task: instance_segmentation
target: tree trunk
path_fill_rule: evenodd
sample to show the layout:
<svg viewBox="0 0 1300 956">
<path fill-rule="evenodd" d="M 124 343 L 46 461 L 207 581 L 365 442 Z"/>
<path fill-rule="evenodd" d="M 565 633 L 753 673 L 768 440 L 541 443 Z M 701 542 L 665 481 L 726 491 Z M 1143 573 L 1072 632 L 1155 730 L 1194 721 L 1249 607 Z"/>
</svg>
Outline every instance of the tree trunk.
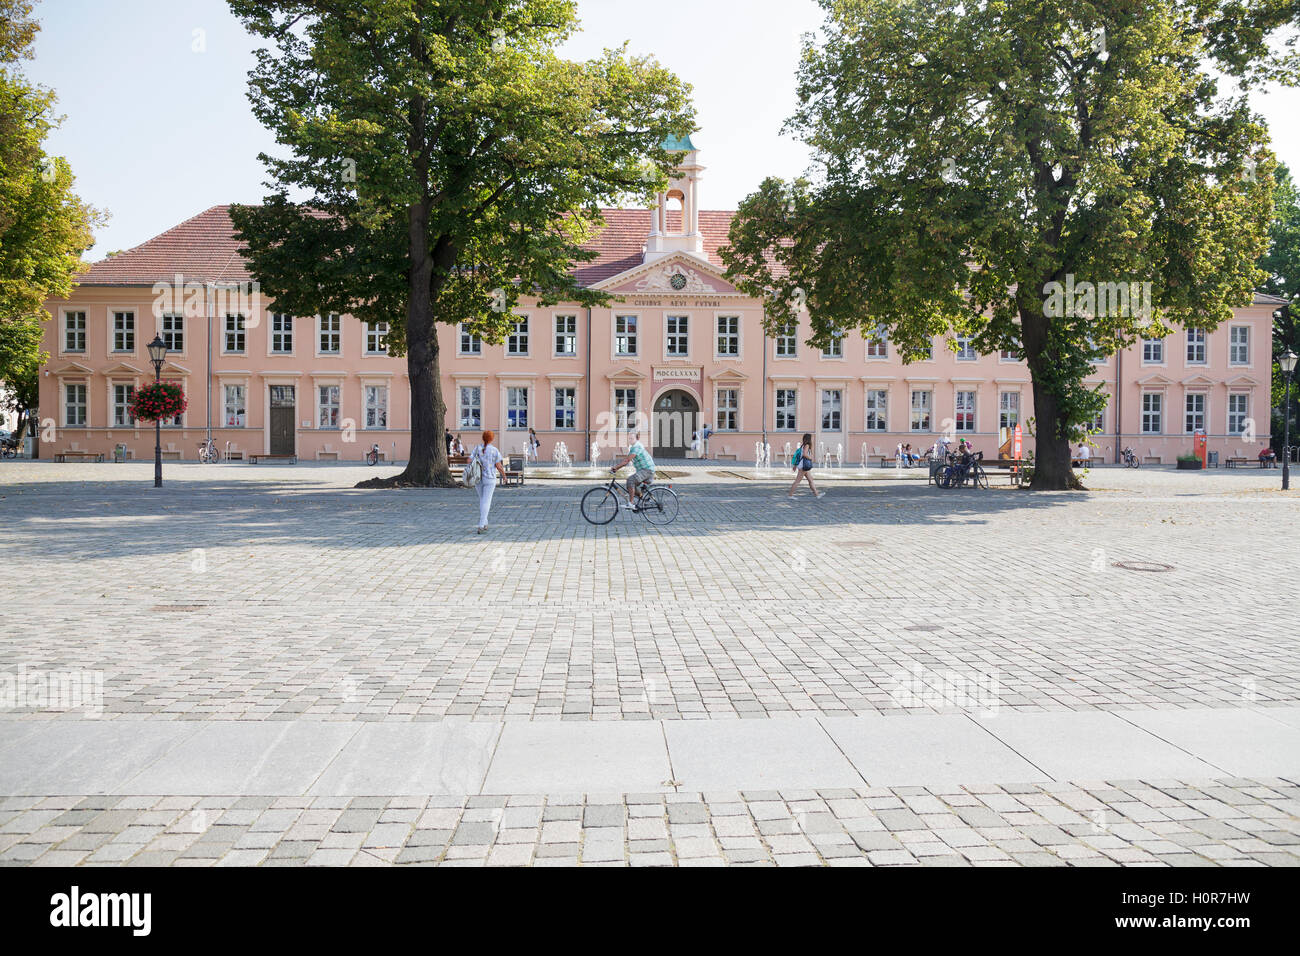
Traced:
<svg viewBox="0 0 1300 956">
<path fill-rule="evenodd" d="M 1034 405 L 1035 441 L 1033 476 L 1030 487 L 1035 490 L 1069 490 L 1083 488 L 1071 469 L 1071 449 L 1068 436 L 1069 425 L 1057 395 L 1050 386 L 1057 374 L 1049 346 L 1048 317 L 1025 308 L 1023 302 L 1020 309 L 1022 342 L 1026 362 L 1030 371 Z"/>
</svg>

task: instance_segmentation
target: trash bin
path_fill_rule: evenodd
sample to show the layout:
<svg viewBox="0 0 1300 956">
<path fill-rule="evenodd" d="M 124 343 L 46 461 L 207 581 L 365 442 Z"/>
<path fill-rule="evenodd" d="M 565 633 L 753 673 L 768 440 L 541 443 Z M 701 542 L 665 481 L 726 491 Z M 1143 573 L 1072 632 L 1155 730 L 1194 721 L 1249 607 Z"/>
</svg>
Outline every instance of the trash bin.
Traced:
<svg viewBox="0 0 1300 956">
<path fill-rule="evenodd" d="M 114 461 L 120 463 L 126 462 L 126 452 L 127 446 L 123 443 L 119 443 L 115 446 L 114 453 Z"/>
</svg>

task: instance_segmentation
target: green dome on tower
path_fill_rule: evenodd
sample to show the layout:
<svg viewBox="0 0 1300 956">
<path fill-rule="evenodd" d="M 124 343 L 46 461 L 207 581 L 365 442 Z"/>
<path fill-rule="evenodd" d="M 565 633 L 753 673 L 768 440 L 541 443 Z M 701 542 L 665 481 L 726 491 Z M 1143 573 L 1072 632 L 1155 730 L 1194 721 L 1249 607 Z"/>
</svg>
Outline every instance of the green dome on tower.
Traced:
<svg viewBox="0 0 1300 956">
<path fill-rule="evenodd" d="M 665 150 L 672 152 L 681 152 L 694 151 L 696 148 L 693 144 L 689 135 L 682 137 L 670 135 L 664 139 L 662 146 Z"/>
</svg>

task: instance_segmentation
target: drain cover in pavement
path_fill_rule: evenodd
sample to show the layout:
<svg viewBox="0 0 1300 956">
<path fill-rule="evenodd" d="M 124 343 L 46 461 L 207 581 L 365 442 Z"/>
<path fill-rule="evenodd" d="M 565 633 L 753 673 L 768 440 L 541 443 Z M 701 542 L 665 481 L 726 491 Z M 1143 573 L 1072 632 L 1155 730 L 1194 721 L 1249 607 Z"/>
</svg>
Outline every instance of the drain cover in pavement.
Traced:
<svg viewBox="0 0 1300 956">
<path fill-rule="evenodd" d="M 905 627 L 905 630 L 912 631 L 917 631 L 934 632 L 942 629 L 940 625 L 930 624 L 918 624 Z"/>
<path fill-rule="evenodd" d="M 1149 572 L 1167 572 L 1175 570 L 1174 566 L 1162 563 L 1153 562 L 1131 561 L 1122 561 L 1120 562 L 1114 562 L 1112 566 L 1127 570 Z"/>
</svg>

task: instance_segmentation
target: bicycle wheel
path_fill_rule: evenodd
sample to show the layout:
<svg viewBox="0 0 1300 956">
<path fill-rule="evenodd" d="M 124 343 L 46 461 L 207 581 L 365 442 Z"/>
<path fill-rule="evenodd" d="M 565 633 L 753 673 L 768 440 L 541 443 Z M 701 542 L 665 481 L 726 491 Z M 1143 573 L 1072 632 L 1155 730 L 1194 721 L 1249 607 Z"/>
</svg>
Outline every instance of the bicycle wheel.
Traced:
<svg viewBox="0 0 1300 956">
<path fill-rule="evenodd" d="M 668 488 L 651 488 L 641 497 L 639 510 L 650 523 L 658 525 L 666 525 L 672 522 L 677 516 L 679 509 L 679 499 L 675 492 Z"/>
<path fill-rule="evenodd" d="M 581 511 L 584 518 L 589 522 L 593 524 L 601 525 L 610 523 L 618 513 L 620 501 L 616 493 L 605 487 L 592 489 L 585 494 L 581 503 Z"/>
<path fill-rule="evenodd" d="M 975 487 L 982 489 L 989 489 L 989 483 L 987 475 L 981 465 L 977 464 L 973 467 L 972 476 L 972 480 Z"/>
</svg>

